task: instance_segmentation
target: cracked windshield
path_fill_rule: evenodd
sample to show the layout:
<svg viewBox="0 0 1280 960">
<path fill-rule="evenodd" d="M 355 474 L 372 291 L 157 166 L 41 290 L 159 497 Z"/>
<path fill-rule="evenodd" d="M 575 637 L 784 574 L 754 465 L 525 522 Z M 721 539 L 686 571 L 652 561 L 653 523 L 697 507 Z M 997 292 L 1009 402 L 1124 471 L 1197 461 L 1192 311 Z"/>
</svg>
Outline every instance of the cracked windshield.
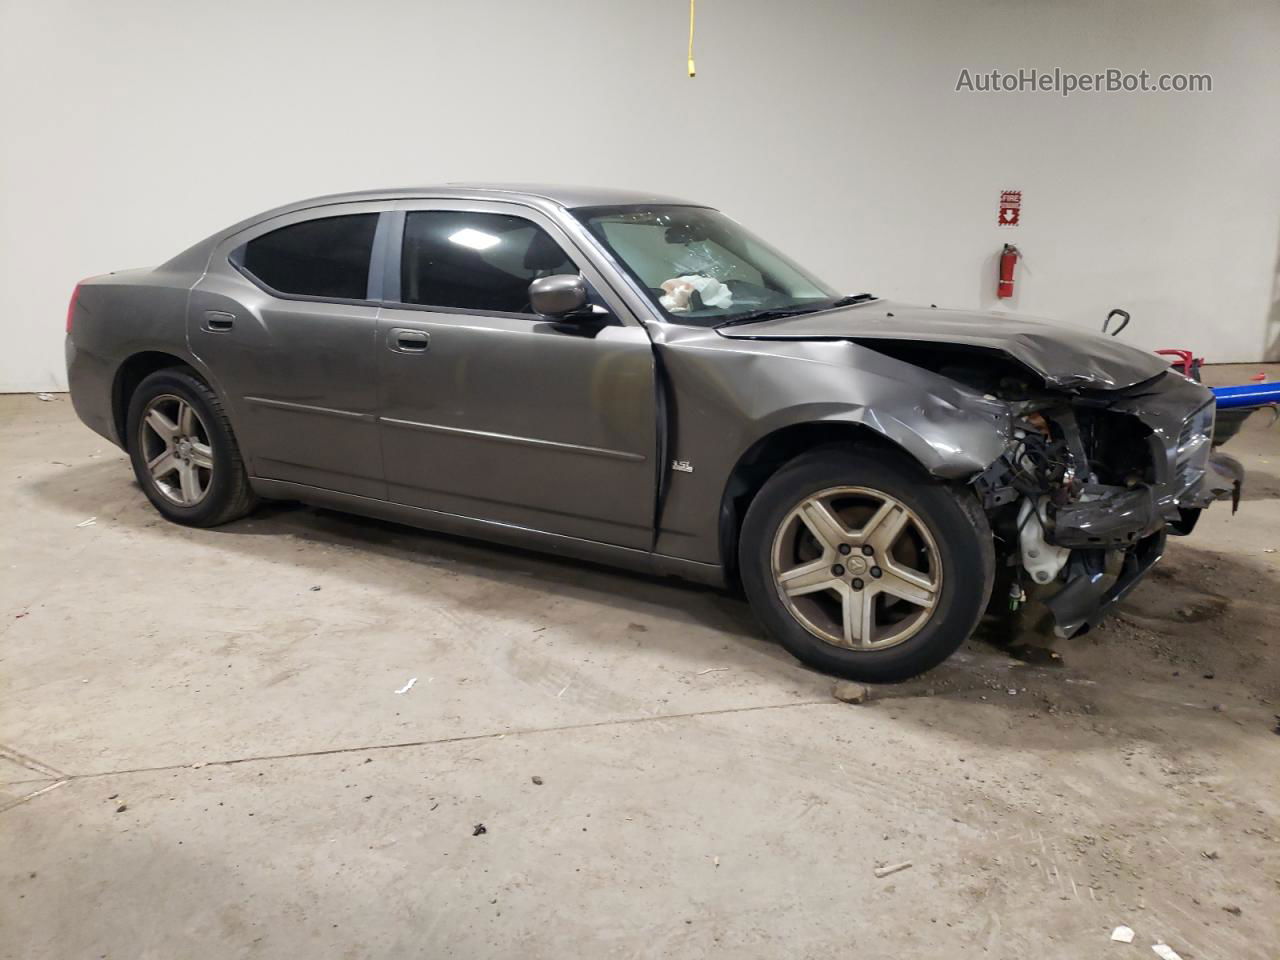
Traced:
<svg viewBox="0 0 1280 960">
<path fill-rule="evenodd" d="M 671 321 L 711 327 L 727 322 L 743 322 L 829 308 L 843 302 L 839 294 L 724 215 L 707 208 L 671 205 L 661 206 L 593 208 L 574 211 L 577 217 L 626 269 Z"/>
</svg>

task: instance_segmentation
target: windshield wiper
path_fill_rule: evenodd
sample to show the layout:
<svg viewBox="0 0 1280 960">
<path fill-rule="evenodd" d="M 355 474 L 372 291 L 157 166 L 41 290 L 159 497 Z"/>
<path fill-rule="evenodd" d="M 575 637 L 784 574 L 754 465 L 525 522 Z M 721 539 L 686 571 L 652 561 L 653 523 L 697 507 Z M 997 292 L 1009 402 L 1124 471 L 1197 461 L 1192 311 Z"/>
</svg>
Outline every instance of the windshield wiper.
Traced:
<svg viewBox="0 0 1280 960">
<path fill-rule="evenodd" d="M 745 324 L 815 313 L 868 301 L 877 298 L 868 292 L 846 296 L 826 304 L 766 309 L 749 312 L 716 325 L 715 330 Z"/>
<path fill-rule="evenodd" d="M 720 329 L 750 323 L 796 316 L 815 312 L 826 308 L 818 307 L 798 307 L 794 308 L 782 308 L 766 309 L 749 312 L 716 325 L 715 329 Z"/>
</svg>

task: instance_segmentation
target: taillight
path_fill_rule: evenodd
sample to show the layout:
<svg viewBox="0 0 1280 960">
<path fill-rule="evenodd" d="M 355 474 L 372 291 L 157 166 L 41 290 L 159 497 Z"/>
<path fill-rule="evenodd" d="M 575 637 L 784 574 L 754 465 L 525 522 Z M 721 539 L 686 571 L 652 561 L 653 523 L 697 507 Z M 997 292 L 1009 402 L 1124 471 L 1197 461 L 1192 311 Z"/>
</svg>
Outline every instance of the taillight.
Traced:
<svg viewBox="0 0 1280 960">
<path fill-rule="evenodd" d="M 78 282 L 74 289 L 69 302 L 66 318 L 66 333 L 70 334 L 72 330 L 73 318 L 81 288 L 81 284 Z"/>
</svg>

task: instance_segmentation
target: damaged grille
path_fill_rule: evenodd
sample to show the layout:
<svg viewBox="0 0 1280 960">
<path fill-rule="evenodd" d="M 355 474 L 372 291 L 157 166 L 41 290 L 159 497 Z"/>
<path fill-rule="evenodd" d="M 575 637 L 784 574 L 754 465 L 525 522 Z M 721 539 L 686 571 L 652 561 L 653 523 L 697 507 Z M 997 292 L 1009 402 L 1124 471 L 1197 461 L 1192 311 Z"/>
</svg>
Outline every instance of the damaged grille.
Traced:
<svg viewBox="0 0 1280 960">
<path fill-rule="evenodd" d="M 1198 481 L 1204 473 L 1211 449 L 1215 415 L 1215 404 L 1211 401 L 1195 411 L 1183 424 L 1177 442 L 1174 473 L 1176 490 L 1181 494 Z"/>
</svg>

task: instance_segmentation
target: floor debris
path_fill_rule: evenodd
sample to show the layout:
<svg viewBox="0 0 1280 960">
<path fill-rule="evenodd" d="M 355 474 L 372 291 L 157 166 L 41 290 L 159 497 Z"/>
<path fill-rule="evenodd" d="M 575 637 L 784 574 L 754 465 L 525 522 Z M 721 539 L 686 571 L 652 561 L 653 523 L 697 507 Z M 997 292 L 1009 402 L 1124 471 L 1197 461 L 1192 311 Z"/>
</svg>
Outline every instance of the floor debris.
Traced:
<svg viewBox="0 0 1280 960">
<path fill-rule="evenodd" d="M 912 861 L 906 861 L 897 864 L 889 865 L 875 868 L 874 873 L 875 877 L 882 878 L 912 867 L 913 865 Z"/>
<path fill-rule="evenodd" d="M 90 526 L 96 524 L 97 518 L 96 516 L 87 519 L 81 522 L 76 525 L 77 528 L 82 528 Z"/>
<path fill-rule="evenodd" d="M 536 775 L 531 778 L 533 784 L 541 786 L 544 782 L 542 777 Z"/>
<path fill-rule="evenodd" d="M 834 685 L 833 695 L 836 699 L 846 703 L 856 704 L 866 701 L 869 697 L 869 689 L 862 684 L 851 681 L 839 681 Z"/>
<path fill-rule="evenodd" d="M 1111 933 L 1110 940 L 1125 943 L 1132 943 L 1136 933 L 1128 926 L 1121 925 L 1116 927 Z"/>
<path fill-rule="evenodd" d="M 472 836 L 474 837 L 482 835 L 487 833 L 487 826 L 483 823 L 474 824 Z"/>
<path fill-rule="evenodd" d="M 698 671 L 697 675 L 701 676 L 716 672 L 728 671 L 729 667 L 715 667 Z"/>
<path fill-rule="evenodd" d="M 1178 953 L 1164 943 L 1158 943 L 1151 946 L 1152 951 L 1163 960 L 1183 960 Z"/>
<path fill-rule="evenodd" d="M 1060 667 L 1065 665 L 1061 655 L 1055 651 L 1046 647 L 1023 643 L 1016 643 L 1006 647 L 1005 652 L 1014 659 L 1031 664 L 1046 664 Z"/>
<path fill-rule="evenodd" d="M 410 691 L 417 683 L 417 676 L 409 679 L 405 685 L 394 691 L 397 694 L 404 694 Z"/>
<path fill-rule="evenodd" d="M 37 399 L 41 401 L 48 402 L 52 401 L 54 398 L 51 394 L 47 393 L 37 393 Z"/>
</svg>

